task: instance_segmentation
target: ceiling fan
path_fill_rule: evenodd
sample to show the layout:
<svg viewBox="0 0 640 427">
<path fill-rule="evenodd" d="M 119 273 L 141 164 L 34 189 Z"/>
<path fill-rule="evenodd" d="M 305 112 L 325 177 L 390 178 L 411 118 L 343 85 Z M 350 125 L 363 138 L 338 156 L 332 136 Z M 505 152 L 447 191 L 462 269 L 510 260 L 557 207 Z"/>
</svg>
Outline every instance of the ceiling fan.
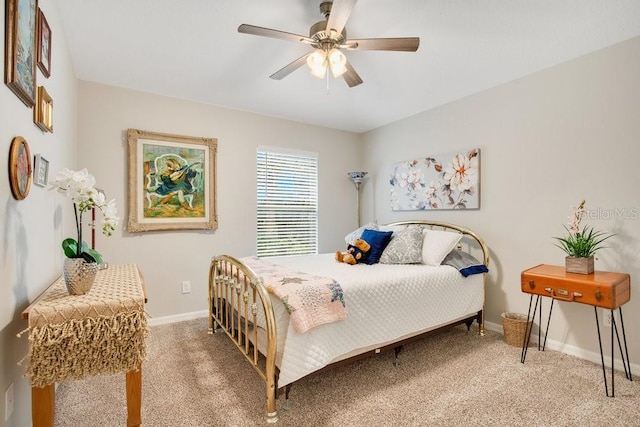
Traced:
<svg viewBox="0 0 640 427">
<path fill-rule="evenodd" d="M 336 0 L 332 1 L 325 1 L 320 4 L 320 11 L 325 20 L 316 23 L 311 26 L 308 37 L 301 35 L 247 24 L 243 24 L 238 27 L 238 32 L 243 33 L 305 43 L 311 45 L 315 50 L 300 57 L 271 75 L 271 79 L 280 80 L 307 63 L 313 76 L 323 79 L 330 69 L 335 78 L 342 76 L 350 88 L 364 83 L 340 49 L 357 50 L 413 51 L 417 51 L 420 41 L 418 37 L 354 39 L 348 39 L 345 25 L 357 0 Z"/>
</svg>

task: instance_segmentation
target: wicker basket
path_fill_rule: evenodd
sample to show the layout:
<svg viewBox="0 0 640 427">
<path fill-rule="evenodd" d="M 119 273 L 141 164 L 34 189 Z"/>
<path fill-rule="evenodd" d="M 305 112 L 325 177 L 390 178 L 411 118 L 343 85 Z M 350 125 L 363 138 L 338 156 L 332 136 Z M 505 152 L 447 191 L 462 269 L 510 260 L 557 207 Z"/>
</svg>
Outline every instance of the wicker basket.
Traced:
<svg viewBox="0 0 640 427">
<path fill-rule="evenodd" d="M 527 320 L 527 315 L 516 313 L 502 313 L 502 321 L 504 333 L 504 339 L 506 343 L 513 346 L 522 347 L 528 326 L 532 322 Z"/>
</svg>

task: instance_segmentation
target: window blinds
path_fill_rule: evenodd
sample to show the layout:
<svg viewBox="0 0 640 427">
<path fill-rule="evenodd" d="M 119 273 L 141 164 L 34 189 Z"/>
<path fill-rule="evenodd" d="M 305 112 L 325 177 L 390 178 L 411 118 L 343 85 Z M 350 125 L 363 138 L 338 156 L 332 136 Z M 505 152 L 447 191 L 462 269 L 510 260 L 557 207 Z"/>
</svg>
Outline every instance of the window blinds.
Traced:
<svg viewBox="0 0 640 427">
<path fill-rule="evenodd" d="M 257 257 L 313 254 L 317 253 L 317 170 L 318 160 L 316 155 L 258 149 L 257 154 Z"/>
</svg>

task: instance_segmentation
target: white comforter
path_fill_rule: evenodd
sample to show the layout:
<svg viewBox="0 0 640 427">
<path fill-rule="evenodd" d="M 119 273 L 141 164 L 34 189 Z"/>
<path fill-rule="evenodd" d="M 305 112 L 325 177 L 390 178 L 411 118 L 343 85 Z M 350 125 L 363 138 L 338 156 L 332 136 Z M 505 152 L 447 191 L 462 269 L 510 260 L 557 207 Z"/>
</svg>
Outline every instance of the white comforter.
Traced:
<svg viewBox="0 0 640 427">
<path fill-rule="evenodd" d="M 454 268 L 447 266 L 362 264 L 352 265 L 335 262 L 333 253 L 307 256 L 270 258 L 265 261 L 289 267 L 293 270 L 335 278 L 344 291 L 348 316 L 346 320 L 320 326 L 302 334 L 297 334 L 288 320 L 288 314 L 280 301 L 272 297 L 278 328 L 278 348 L 277 365 L 280 370 L 278 387 L 285 386 L 331 363 L 441 326 L 474 314 L 483 308 L 484 300 L 483 274 L 475 275 L 465 278 Z"/>
</svg>

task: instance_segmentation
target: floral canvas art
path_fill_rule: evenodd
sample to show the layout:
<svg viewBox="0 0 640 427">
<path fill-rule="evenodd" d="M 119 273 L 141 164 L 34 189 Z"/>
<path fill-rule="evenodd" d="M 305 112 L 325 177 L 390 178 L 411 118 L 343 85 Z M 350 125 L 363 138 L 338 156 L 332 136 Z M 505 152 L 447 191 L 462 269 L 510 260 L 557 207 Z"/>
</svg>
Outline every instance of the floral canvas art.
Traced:
<svg viewBox="0 0 640 427">
<path fill-rule="evenodd" d="M 393 211 L 416 210 L 480 209 L 479 190 L 480 168 L 480 152 L 477 147 L 470 150 L 420 158 L 393 164 L 390 178 L 391 190 L 391 206 Z"/>
</svg>

